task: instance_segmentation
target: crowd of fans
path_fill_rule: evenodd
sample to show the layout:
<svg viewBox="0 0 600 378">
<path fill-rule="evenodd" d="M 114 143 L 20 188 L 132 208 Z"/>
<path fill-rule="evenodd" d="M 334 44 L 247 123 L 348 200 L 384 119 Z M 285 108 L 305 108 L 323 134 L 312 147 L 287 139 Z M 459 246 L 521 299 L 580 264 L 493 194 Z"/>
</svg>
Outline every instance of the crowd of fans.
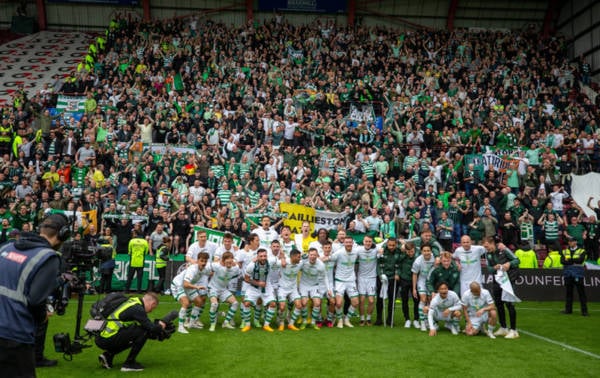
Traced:
<svg viewBox="0 0 600 378">
<path fill-rule="evenodd" d="M 13 103 L 0 109 L 0 194 L 1 242 L 20 230 L 33 229 L 48 208 L 85 211 L 96 208 L 98 229 L 85 230 L 87 239 L 94 240 L 100 233 L 114 242 L 117 252 L 126 253 L 132 230 L 138 235 L 150 235 L 160 223 L 170 235 L 177 236 L 176 250 L 185 253 L 193 224 L 247 236 L 253 227 L 244 214 L 266 213 L 277 217 L 279 202 L 299 203 L 318 209 L 348 213 L 347 230 L 386 238 L 414 236 L 428 226 L 448 250 L 466 233 L 476 242 L 498 233 L 507 246 L 517 247 L 524 223 L 533 226 L 533 242 L 554 250 L 567 233 L 585 244 L 592 259 L 598 258 L 597 217 L 586 217 L 581 208 L 569 202 L 570 174 L 600 171 L 600 136 L 597 101 L 583 94 L 583 85 L 590 85 L 590 65 L 584 60 L 569 64 L 566 39 L 559 37 L 544 39 L 533 29 L 510 33 L 479 31 L 405 31 L 380 27 L 344 27 L 323 21 L 294 27 L 279 15 L 266 22 L 234 26 L 196 18 L 143 22 L 116 19 L 90 52 L 88 59 L 59 85 L 49 84 L 39 93 L 16 92 Z M 464 155 L 491 150 L 510 152 L 519 164 L 503 172 L 487 166 L 485 172 L 465 162 Z M 48 109 L 56 106 L 57 93 L 86 95 L 82 119 L 55 116 Z M 383 122 L 348 120 L 350 105 L 370 105 Z M 599 214 L 595 198 L 587 204 Z"/>
</svg>

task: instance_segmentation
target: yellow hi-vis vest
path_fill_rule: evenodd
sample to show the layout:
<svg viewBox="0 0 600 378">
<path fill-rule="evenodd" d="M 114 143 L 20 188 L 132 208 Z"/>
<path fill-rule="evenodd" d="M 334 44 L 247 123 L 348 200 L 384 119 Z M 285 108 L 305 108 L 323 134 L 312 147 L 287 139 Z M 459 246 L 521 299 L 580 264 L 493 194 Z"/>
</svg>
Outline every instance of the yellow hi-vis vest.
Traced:
<svg viewBox="0 0 600 378">
<path fill-rule="evenodd" d="M 121 321 L 120 316 L 124 311 L 136 305 L 143 305 L 143 301 L 139 298 L 130 298 L 118 307 L 112 314 L 108 316 L 106 324 L 103 331 L 101 332 L 100 336 L 104 338 L 108 338 L 114 336 L 121 328 L 125 328 L 130 326 L 136 323 L 134 320 L 130 321 Z"/>
</svg>

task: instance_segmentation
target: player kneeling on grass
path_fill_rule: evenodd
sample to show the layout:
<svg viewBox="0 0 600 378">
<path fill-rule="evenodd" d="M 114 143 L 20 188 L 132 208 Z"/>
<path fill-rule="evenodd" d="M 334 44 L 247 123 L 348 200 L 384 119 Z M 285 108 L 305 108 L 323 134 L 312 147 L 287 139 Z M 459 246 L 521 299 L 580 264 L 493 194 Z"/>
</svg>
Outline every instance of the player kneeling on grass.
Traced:
<svg viewBox="0 0 600 378">
<path fill-rule="evenodd" d="M 272 267 L 268 260 L 267 252 L 264 248 L 260 248 L 257 252 L 256 261 L 251 262 L 246 268 L 244 279 L 249 285 L 245 293 L 242 309 L 242 317 L 245 325 L 241 332 L 246 332 L 251 329 L 250 320 L 251 310 L 261 298 L 267 309 L 263 329 L 269 332 L 273 332 L 270 323 L 276 311 L 276 305 L 274 292 L 269 279 L 269 274 L 273 274 Z M 276 260 L 273 264 L 278 264 L 280 260 Z"/>
<path fill-rule="evenodd" d="M 229 289 L 231 281 L 235 281 L 240 274 L 240 268 L 235 264 L 232 252 L 224 252 L 221 257 L 218 263 L 211 264 L 213 274 L 209 284 L 210 310 L 210 327 L 209 331 L 214 332 L 216 326 L 218 306 L 220 302 L 228 302 L 230 306 L 224 321 L 222 327 L 228 329 L 235 329 L 231 322 L 238 308 L 238 303 L 234 295 Z"/>
<path fill-rule="evenodd" d="M 294 325 L 301 313 L 302 305 L 300 294 L 299 294 L 297 285 L 298 275 L 303 263 L 301 259 L 301 252 L 295 248 L 290 251 L 289 260 L 284 257 L 281 261 L 281 275 L 279 281 L 279 288 L 277 293 L 277 297 L 279 308 L 279 331 L 283 331 L 284 329 L 285 316 L 288 303 L 293 303 L 294 307 L 288 323 L 288 329 L 295 331 L 300 330 Z"/>
<path fill-rule="evenodd" d="M 450 290 L 447 283 L 443 282 L 437 286 L 437 295 L 431 301 L 430 305 L 424 309 L 424 310 L 428 317 L 429 327 L 429 336 L 436 336 L 438 327 L 435 321 L 445 321 L 447 328 L 449 328 L 453 335 L 458 335 L 460 330 L 459 325 L 461 314 L 462 305 L 457 294 Z"/>
<path fill-rule="evenodd" d="M 302 300 L 303 322 L 300 327 L 301 330 L 307 327 L 307 305 L 310 298 L 312 301 L 312 325 L 314 329 L 319 330 L 320 326 L 316 323 L 320 322 L 321 312 L 321 299 L 324 294 L 320 292 L 322 287 L 326 288 L 327 293 L 331 294 L 331 289 L 329 284 L 325 265 L 322 261 L 318 259 L 318 252 L 316 248 L 310 248 L 308 260 L 304 261 L 301 267 L 301 274 L 299 287 Z"/>
<path fill-rule="evenodd" d="M 189 333 L 184 326 L 189 307 L 193 302 L 194 306 L 191 312 L 191 316 L 189 324 L 189 328 L 203 328 L 202 323 L 198 320 L 201 315 L 206 299 L 208 278 L 212 274 L 210 267 L 207 267 L 209 256 L 207 252 L 203 252 L 198 255 L 197 263 L 190 265 L 173 279 L 171 286 L 171 292 L 173 296 L 181 305 L 178 320 L 179 324 L 177 332 L 186 334 Z"/>
<path fill-rule="evenodd" d="M 497 315 L 493 298 L 488 290 L 485 289 L 476 281 L 471 282 L 468 290 L 464 292 L 461 299 L 466 323 L 465 332 L 467 336 L 475 336 L 481 331 L 485 332 L 489 338 L 495 339 L 493 332 L 496 322 Z M 487 322 L 487 329 L 483 328 Z"/>
</svg>

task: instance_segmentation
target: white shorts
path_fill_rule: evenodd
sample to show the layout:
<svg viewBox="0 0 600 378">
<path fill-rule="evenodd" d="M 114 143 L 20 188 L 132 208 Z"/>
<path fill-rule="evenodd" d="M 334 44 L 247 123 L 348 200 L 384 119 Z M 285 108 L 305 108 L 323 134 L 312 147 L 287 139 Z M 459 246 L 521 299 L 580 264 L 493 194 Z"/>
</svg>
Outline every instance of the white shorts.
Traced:
<svg viewBox="0 0 600 378">
<path fill-rule="evenodd" d="M 348 295 L 348 297 L 354 297 L 358 296 L 358 293 L 355 282 L 335 281 L 335 294 L 337 295 L 344 296 L 344 293 Z"/>
<path fill-rule="evenodd" d="M 171 286 L 171 292 L 173 297 L 178 301 L 179 301 L 181 297 L 185 296 L 191 301 L 200 296 L 205 296 L 207 295 L 207 291 L 203 289 L 202 290 L 192 289 L 185 289 L 182 287 L 177 286 L 173 284 Z"/>
<path fill-rule="evenodd" d="M 280 287 L 277 292 L 277 301 L 280 302 L 286 302 L 291 303 L 295 301 L 300 299 L 300 295 L 296 287 L 289 289 L 285 289 Z"/>
<path fill-rule="evenodd" d="M 483 325 L 488 323 L 488 312 L 485 312 L 481 317 L 471 316 L 470 317 L 471 324 L 474 329 L 477 329 L 483 331 Z"/>
<path fill-rule="evenodd" d="M 376 278 L 358 278 L 358 291 L 361 296 L 376 296 Z"/>
<path fill-rule="evenodd" d="M 422 294 L 431 295 L 431 294 L 427 289 L 425 280 L 417 280 L 416 286 L 418 294 Z"/>
<path fill-rule="evenodd" d="M 225 302 L 227 301 L 229 297 L 233 296 L 233 295 L 230 290 L 226 289 L 218 289 L 210 288 L 209 286 L 209 297 L 212 298 L 214 297 L 217 298 L 219 302 Z"/>
<path fill-rule="evenodd" d="M 328 299 L 332 299 L 334 298 L 335 294 L 333 294 L 333 297 L 329 297 L 327 287 L 324 286 L 320 286 L 320 291 L 322 295 L 322 298 Z M 333 293 L 333 290 L 332 291 Z"/>
<path fill-rule="evenodd" d="M 250 285 L 249 285 L 245 293 L 244 297 L 244 301 L 250 302 L 254 305 L 256 305 L 259 299 L 262 299 L 264 306 L 271 302 L 275 302 L 275 296 L 273 290 L 269 287 L 265 288 L 265 292 L 262 292 L 261 288 L 256 288 Z"/>
<path fill-rule="evenodd" d="M 321 291 L 321 287 L 319 285 L 315 286 L 310 286 L 300 285 L 299 289 L 301 298 L 321 298 L 323 294 Z"/>
<path fill-rule="evenodd" d="M 454 320 L 458 320 L 458 318 L 453 318 L 452 315 L 453 311 L 452 310 L 448 316 L 444 316 L 443 313 L 436 310 L 433 314 L 434 321 L 441 321 L 448 322 Z"/>
</svg>

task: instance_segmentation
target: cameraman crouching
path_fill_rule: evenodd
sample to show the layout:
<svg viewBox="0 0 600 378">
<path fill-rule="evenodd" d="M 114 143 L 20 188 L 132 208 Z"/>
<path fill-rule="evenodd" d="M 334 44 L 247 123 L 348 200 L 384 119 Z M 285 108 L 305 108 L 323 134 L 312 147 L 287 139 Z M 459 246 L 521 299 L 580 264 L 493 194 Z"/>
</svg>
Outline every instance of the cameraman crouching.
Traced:
<svg viewBox="0 0 600 378">
<path fill-rule="evenodd" d="M 107 319 L 106 325 L 103 331 L 96 337 L 95 341 L 97 346 L 105 351 L 99 356 L 99 360 L 103 368 L 109 369 L 113 366 L 113 357 L 117 354 L 127 349 L 131 348 L 127 358 L 122 366 L 121 371 L 141 371 L 145 368 L 135 360 L 140 352 L 148 338 L 162 332 L 166 325 L 164 321 L 152 322 L 147 315 L 158 306 L 159 300 L 157 295 L 149 292 L 145 294 L 142 298 L 130 298 L 116 309 Z"/>
</svg>

